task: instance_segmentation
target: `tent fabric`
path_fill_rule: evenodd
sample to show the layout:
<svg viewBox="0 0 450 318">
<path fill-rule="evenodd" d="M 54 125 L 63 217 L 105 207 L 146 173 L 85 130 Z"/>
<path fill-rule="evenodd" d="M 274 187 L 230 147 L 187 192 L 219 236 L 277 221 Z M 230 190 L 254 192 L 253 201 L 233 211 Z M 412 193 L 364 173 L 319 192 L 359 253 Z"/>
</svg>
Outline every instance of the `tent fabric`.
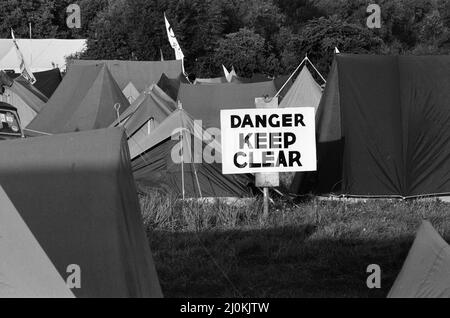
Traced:
<svg viewBox="0 0 450 318">
<path fill-rule="evenodd" d="M 287 92 L 283 98 L 279 105 L 280 108 L 293 107 L 314 107 L 316 111 L 322 95 L 322 90 L 320 86 L 314 79 L 310 72 L 305 65 L 296 79 L 294 83 Z"/>
<path fill-rule="evenodd" d="M 409 197 L 450 193 L 450 139 L 447 127 L 450 120 L 450 73 L 450 56 L 383 56 L 340 54 L 335 56 L 336 61 L 319 108 L 317 118 L 318 162 L 318 171 L 315 183 L 315 192 L 327 193 L 331 192 L 357 196 L 372 196 Z M 322 172 L 330 167 L 335 167 L 336 171 L 331 176 Z"/>
<path fill-rule="evenodd" d="M 428 221 L 423 221 L 418 231 L 415 239 L 401 270 L 394 283 L 388 295 L 388 298 L 450 298 L 450 247 Z"/>
<path fill-rule="evenodd" d="M 144 230 L 137 193 L 132 174 L 126 137 L 123 130 L 118 128 L 110 128 L 91 131 L 4 141 L 0 143 L 0 182 L 24 220 L 51 260 L 62 277 L 68 278 L 67 266 L 74 263 L 81 268 L 81 288 L 73 288 L 72 292 L 78 297 L 158 297 L 162 296 L 150 249 Z"/>
<path fill-rule="evenodd" d="M 82 51 L 86 48 L 86 39 L 72 39 L 68 40 L 64 39 L 16 39 L 19 47 L 32 72 L 40 72 L 59 68 L 64 71 L 66 67 L 66 57 Z M 13 70 L 18 73 L 20 72 L 20 63 L 12 39 L 0 39 L 0 70 Z"/>
<path fill-rule="evenodd" d="M 50 98 L 60 84 L 62 80 L 61 71 L 57 68 L 45 71 L 33 73 L 36 79 L 36 83 L 32 85 L 37 88 L 41 92 L 48 98 Z"/>
<path fill-rule="evenodd" d="M 247 175 L 223 175 L 220 163 L 207 163 L 202 159 L 202 163 L 194 162 L 196 146 L 201 145 L 201 152 L 205 147 L 205 143 L 201 140 L 212 140 L 200 127 L 195 125 L 193 120 L 182 108 L 174 112 L 151 133 L 146 136 L 136 136 L 129 139 L 129 143 L 135 180 L 145 185 L 182 195 L 182 175 L 184 171 L 184 187 L 186 197 L 241 197 L 249 195 L 249 180 Z M 174 161 L 171 153 L 183 153 L 183 164 Z M 220 149 L 220 143 L 211 141 L 210 145 L 215 149 Z"/>
<path fill-rule="evenodd" d="M 146 124 L 151 120 L 155 127 L 170 115 L 173 111 L 177 109 L 177 105 L 175 101 L 170 98 L 166 93 L 156 85 L 152 84 L 129 106 L 119 117 L 119 119 L 115 120 L 111 126 L 118 126 L 120 124 L 126 131 L 128 137 L 131 137 L 139 133 L 141 129 L 146 132 L 148 130 Z"/>
<path fill-rule="evenodd" d="M 49 133 L 61 133 L 90 130 L 108 127 L 117 117 L 116 111 L 114 107 L 116 103 L 120 104 L 119 113 L 122 113 L 129 105 L 128 101 L 120 90 L 110 73 L 107 67 L 103 64 L 88 66 L 72 66 L 55 92 L 44 108 L 39 114 L 27 127 L 27 129 Z"/>
<path fill-rule="evenodd" d="M 160 80 L 158 81 L 157 86 L 159 87 L 169 96 L 175 101 L 177 101 L 178 97 L 179 90 L 181 83 L 189 84 L 189 83 L 186 78 L 182 75 L 178 76 L 178 78 L 169 78 L 164 72 L 161 76 Z"/>
<path fill-rule="evenodd" d="M 48 99 L 32 85 L 22 78 L 21 76 L 13 79 L 3 71 L 0 71 L 0 84 L 4 89 L 4 93 L 0 97 L 0 101 L 6 102 L 16 107 L 21 121 L 21 125 L 24 126 L 28 125 L 37 115 L 41 111 Z"/>
<path fill-rule="evenodd" d="M 194 82 L 194 84 L 199 85 L 207 85 L 224 83 L 228 83 L 228 79 L 227 81 L 226 77 L 217 77 L 215 78 L 196 78 Z"/>
<path fill-rule="evenodd" d="M 127 85 L 131 82 L 137 90 L 140 93 L 150 85 L 158 82 L 163 73 L 172 78 L 177 78 L 182 72 L 182 60 L 150 61 L 135 61 L 113 60 L 74 60 L 72 65 L 96 65 L 100 63 L 106 64 L 113 77 L 118 84 L 121 90 L 125 89 Z"/>
<path fill-rule="evenodd" d="M 192 116 L 198 120 L 202 120 L 205 128 L 215 127 L 220 129 L 220 109 L 232 109 L 255 108 L 255 97 L 274 96 L 276 92 L 273 81 L 267 82 L 244 84 L 236 84 L 232 83 L 204 85 L 195 85 L 181 84 L 180 88 L 179 97 L 183 108 Z"/>
<path fill-rule="evenodd" d="M 1 186 L 0 187 L 0 298 L 73 298 L 74 296 L 52 263 L 27 226 Z"/>
</svg>

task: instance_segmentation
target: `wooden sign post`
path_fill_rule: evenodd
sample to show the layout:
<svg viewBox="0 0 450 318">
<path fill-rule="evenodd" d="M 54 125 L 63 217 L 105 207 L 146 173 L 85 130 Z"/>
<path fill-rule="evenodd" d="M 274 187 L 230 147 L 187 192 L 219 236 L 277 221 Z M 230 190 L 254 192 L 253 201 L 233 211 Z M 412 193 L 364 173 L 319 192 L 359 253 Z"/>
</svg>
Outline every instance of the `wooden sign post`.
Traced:
<svg viewBox="0 0 450 318">
<path fill-rule="evenodd" d="M 263 218 L 266 219 L 269 214 L 269 187 L 279 187 L 279 172 L 265 172 L 263 173 L 255 173 L 255 185 L 258 187 L 263 188 L 263 206 L 264 204 Z M 278 97 L 273 98 L 255 98 L 255 104 L 256 108 L 278 108 Z"/>
</svg>

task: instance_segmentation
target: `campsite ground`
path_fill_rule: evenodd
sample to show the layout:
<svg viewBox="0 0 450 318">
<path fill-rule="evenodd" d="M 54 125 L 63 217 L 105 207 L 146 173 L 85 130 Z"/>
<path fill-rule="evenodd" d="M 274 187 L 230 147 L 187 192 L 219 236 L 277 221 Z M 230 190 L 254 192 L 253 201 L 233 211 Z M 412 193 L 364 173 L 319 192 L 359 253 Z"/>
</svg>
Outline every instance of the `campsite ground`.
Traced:
<svg viewBox="0 0 450 318">
<path fill-rule="evenodd" d="M 422 218 L 428 218 L 445 239 L 450 238 L 450 220 L 447 216 L 450 209 L 450 204 L 437 201 L 377 201 L 353 203 L 338 201 L 320 201 L 313 199 L 298 203 L 278 201 L 271 208 L 271 214 L 268 220 L 261 220 L 262 202 L 258 199 L 246 206 L 235 207 L 221 203 L 205 204 L 193 202 L 182 205 L 173 196 L 143 191 L 140 196 L 143 209 L 144 220 L 163 291 L 166 297 L 385 297 L 393 283 L 406 257 Z M 378 264 L 381 268 L 381 289 L 368 289 L 366 285 L 368 264 Z"/>
</svg>

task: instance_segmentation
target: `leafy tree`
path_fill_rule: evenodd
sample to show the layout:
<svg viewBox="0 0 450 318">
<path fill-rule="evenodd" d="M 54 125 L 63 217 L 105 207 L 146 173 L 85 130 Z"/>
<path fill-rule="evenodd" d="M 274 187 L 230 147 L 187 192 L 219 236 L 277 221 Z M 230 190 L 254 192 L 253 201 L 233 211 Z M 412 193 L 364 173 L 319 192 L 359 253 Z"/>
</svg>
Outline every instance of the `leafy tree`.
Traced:
<svg viewBox="0 0 450 318">
<path fill-rule="evenodd" d="M 246 28 L 243 28 L 237 32 L 226 35 L 224 39 L 219 40 L 214 56 L 213 61 L 218 65 L 224 64 L 226 67 L 234 66 L 239 75 L 250 77 L 253 73 L 266 71 L 264 63 L 266 57 L 265 44 L 265 39 L 260 35 Z"/>
<path fill-rule="evenodd" d="M 369 29 L 353 24 L 346 22 L 335 16 L 327 18 L 322 17 L 311 21 L 305 25 L 299 35 L 299 41 L 296 49 L 299 58 L 307 54 L 310 58 L 318 67 L 320 71 L 326 74 L 331 64 L 334 50 L 337 46 L 341 52 L 350 53 L 380 53 L 383 43 L 382 39 L 372 33 Z"/>
</svg>

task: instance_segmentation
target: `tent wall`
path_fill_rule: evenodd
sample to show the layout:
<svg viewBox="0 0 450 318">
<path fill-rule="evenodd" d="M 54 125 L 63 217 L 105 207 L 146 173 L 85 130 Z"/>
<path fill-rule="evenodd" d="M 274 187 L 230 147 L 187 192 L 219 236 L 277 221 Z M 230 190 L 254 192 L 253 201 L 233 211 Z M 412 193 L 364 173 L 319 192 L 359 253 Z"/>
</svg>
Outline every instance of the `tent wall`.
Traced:
<svg viewBox="0 0 450 318">
<path fill-rule="evenodd" d="M 116 111 L 113 106 L 118 102 L 121 106 L 118 113 L 125 111 L 130 104 L 121 91 L 104 64 L 90 66 L 72 66 L 55 92 L 44 108 L 28 126 L 29 129 L 48 133 L 62 133 L 98 129 L 108 127 L 117 117 Z"/>
<path fill-rule="evenodd" d="M 1 186 L 0 187 L 0 298 L 46 298 L 50 297 L 65 298 L 73 298 L 74 296 L 34 236 L 27 226 Z"/>
<path fill-rule="evenodd" d="M 166 74 L 170 78 L 177 78 L 182 72 L 182 62 L 179 60 L 155 61 L 134 61 L 112 60 L 74 60 L 72 65 L 96 65 L 100 63 L 106 64 L 116 82 L 117 82 L 121 90 L 125 89 L 127 85 L 131 82 L 140 93 L 147 87 L 158 82 L 162 74 Z"/>
<path fill-rule="evenodd" d="M 448 102 L 450 98 L 450 57 L 446 56 L 378 56 L 338 54 L 332 69 L 317 115 L 318 167 L 314 188 L 315 192 L 324 193 L 332 192 L 358 196 L 411 196 L 446 193 L 450 193 L 450 138 L 447 127 L 450 120 L 450 108 Z M 325 172 L 332 170 L 336 171 L 331 174 Z M 296 192 L 300 192 L 298 182 Z"/>
<path fill-rule="evenodd" d="M 81 287 L 72 290 L 77 297 L 157 297 L 162 295 L 143 225 L 137 193 L 132 175 L 126 136 L 120 128 L 110 128 L 101 130 L 6 141 L 0 142 L 0 182 L 21 215 L 63 278 L 67 277 L 67 266 L 73 263 L 81 267 Z"/>
</svg>

